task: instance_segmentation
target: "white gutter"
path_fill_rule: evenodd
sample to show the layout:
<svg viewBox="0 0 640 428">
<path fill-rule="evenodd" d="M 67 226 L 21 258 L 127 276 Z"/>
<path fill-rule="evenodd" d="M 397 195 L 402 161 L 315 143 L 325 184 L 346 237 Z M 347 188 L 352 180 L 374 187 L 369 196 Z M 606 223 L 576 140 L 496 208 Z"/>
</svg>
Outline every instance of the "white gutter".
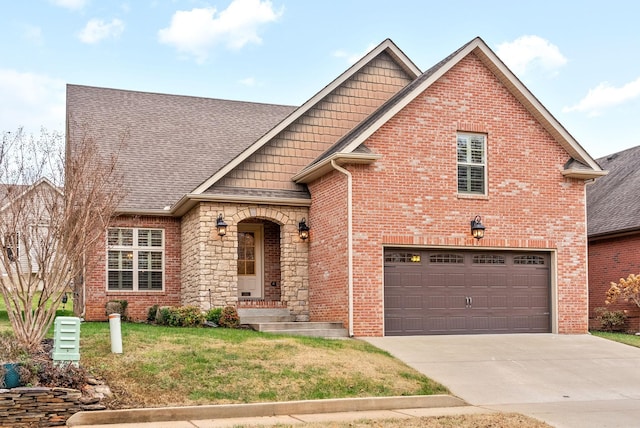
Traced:
<svg viewBox="0 0 640 428">
<path fill-rule="evenodd" d="M 331 166 L 336 170 L 346 175 L 348 184 L 347 193 L 347 213 L 348 217 L 347 222 L 347 233 L 348 269 L 348 333 L 349 337 L 354 337 L 353 328 L 353 242 L 352 235 L 353 231 L 352 224 L 353 224 L 352 217 L 352 176 L 349 171 L 341 167 L 332 158 L 331 162 Z"/>
</svg>

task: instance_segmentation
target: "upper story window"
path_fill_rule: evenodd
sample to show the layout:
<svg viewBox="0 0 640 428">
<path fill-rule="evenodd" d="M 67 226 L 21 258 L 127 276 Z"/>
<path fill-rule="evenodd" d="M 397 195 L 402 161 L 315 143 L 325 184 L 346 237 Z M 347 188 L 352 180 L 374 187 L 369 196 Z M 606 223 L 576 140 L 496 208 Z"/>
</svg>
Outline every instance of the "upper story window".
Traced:
<svg viewBox="0 0 640 428">
<path fill-rule="evenodd" d="M 164 233 L 163 229 L 123 228 L 109 228 L 107 242 L 108 246 L 107 269 L 107 290 L 150 291 L 160 291 L 164 289 Z"/>
<path fill-rule="evenodd" d="M 486 194 L 486 136 L 482 134 L 475 134 L 459 133 L 457 136 L 457 169 L 458 193 L 484 195 Z"/>
</svg>

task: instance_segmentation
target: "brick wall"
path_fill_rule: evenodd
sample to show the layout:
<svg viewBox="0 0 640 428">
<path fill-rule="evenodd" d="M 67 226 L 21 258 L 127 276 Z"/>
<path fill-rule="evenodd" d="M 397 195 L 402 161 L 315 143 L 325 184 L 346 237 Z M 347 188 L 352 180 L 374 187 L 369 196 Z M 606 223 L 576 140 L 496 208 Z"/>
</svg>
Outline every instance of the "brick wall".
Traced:
<svg viewBox="0 0 640 428">
<path fill-rule="evenodd" d="M 309 189 L 314 198 L 310 211 L 310 220 L 309 224 L 311 228 L 309 263 L 309 293 L 310 317 L 311 321 L 341 321 L 346 328 L 348 324 L 348 292 L 347 285 L 348 279 L 347 248 L 347 179 L 344 174 L 337 172 L 332 172 L 309 185 Z"/>
<path fill-rule="evenodd" d="M 596 319 L 596 309 L 602 307 L 608 310 L 626 310 L 629 318 L 627 327 L 635 331 L 640 331 L 640 310 L 635 304 L 622 301 L 609 305 L 605 304 L 606 293 L 610 286 L 610 282 L 618 282 L 620 278 L 626 278 L 632 273 L 636 275 L 640 274 L 640 233 L 616 238 L 594 241 L 590 242 L 588 250 L 589 258 L 589 309 L 590 327 L 595 328 L 601 327 Z"/>
<path fill-rule="evenodd" d="M 106 272 L 106 232 L 104 242 L 98 245 L 96 252 L 88 263 L 85 281 L 86 296 L 85 313 L 85 319 L 89 321 L 106 320 L 105 307 L 106 303 L 111 300 L 127 300 L 128 304 L 127 313 L 130 318 L 136 320 L 146 320 L 149 306 L 157 305 L 180 305 L 181 251 L 180 220 L 169 217 L 120 216 L 112 222 L 112 227 L 155 228 L 164 229 L 165 245 L 165 279 L 163 291 L 107 291 Z"/>
<path fill-rule="evenodd" d="M 569 156 L 474 55 L 469 55 L 400 112 L 365 142 L 368 148 L 384 156 L 373 165 L 350 166 L 354 179 L 354 334 L 361 335 L 383 335 L 383 249 L 384 245 L 443 246 L 462 248 L 528 248 L 557 250 L 557 323 L 559 333 L 583 333 L 587 331 L 588 300 L 586 278 L 585 191 L 583 181 L 563 177 L 561 173 Z M 488 196 L 472 197 L 457 195 L 456 136 L 459 131 L 486 133 L 487 137 Z M 337 242 L 324 247 L 327 254 L 312 256 L 312 290 L 321 289 L 324 294 L 342 296 L 346 287 L 344 276 L 315 284 L 326 276 L 325 271 L 313 272 L 321 265 L 346 264 L 346 257 L 334 252 L 344 244 Z M 311 184 L 314 242 L 328 239 L 318 226 L 316 208 L 327 207 L 347 200 L 341 188 L 332 193 L 319 181 Z M 469 222 L 476 215 L 481 215 L 486 229 L 485 238 L 478 243 L 470 235 Z M 338 229 L 327 227 L 327 235 Z M 347 316 L 345 304 L 341 318 Z M 326 313 L 332 313 L 333 308 L 327 307 Z"/>
</svg>

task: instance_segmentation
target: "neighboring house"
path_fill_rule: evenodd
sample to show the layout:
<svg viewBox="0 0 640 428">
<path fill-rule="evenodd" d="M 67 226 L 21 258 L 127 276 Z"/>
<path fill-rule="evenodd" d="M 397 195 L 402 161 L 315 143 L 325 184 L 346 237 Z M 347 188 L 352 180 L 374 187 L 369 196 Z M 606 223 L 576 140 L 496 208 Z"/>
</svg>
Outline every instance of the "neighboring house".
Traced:
<svg viewBox="0 0 640 428">
<path fill-rule="evenodd" d="M 58 203 L 62 201 L 63 194 L 61 189 L 45 178 L 41 178 L 31 185 L 23 184 L 0 184 L 0 241 L 2 246 L 3 256 L 7 257 L 8 263 L 13 266 L 14 261 L 18 261 L 21 274 L 37 274 L 40 268 L 38 263 L 39 259 L 37 255 L 43 248 L 38 237 L 49 225 L 49 218 L 45 206 L 51 198 L 56 198 Z M 7 272 L 4 263 L 0 262 L 0 273 L 5 276 Z"/>
<path fill-rule="evenodd" d="M 640 189 L 640 146 L 597 159 L 600 166 L 609 170 L 609 174 L 587 187 L 587 208 L 589 251 L 589 282 L 590 320 L 592 327 L 599 328 L 596 309 L 603 308 L 610 310 L 626 310 L 629 317 L 629 328 L 639 329 L 640 311 L 635 304 L 620 301 L 610 305 L 605 304 L 606 294 L 611 282 L 618 282 L 620 278 L 627 278 L 631 273 L 640 275 L 640 197 L 638 193 Z"/>
<path fill-rule="evenodd" d="M 87 124 L 106 146 L 126 131 L 128 144 L 119 157 L 128 193 L 100 252 L 93 255 L 86 277 L 86 320 L 104 320 L 107 300 L 126 299 L 131 317 L 144 319 L 151 304 L 168 305 L 287 307 L 298 321 L 341 321 L 351 336 L 534 332 L 586 333 L 588 323 L 587 256 L 585 182 L 606 173 L 478 37 L 423 73 L 389 39 L 383 42 L 301 106 L 293 107 L 68 85 L 67 94 L 68 124 Z M 470 223 L 477 218 L 484 227 L 484 239 L 473 239 Z M 217 232 L 218 222 L 227 224 L 224 237 Z"/>
</svg>

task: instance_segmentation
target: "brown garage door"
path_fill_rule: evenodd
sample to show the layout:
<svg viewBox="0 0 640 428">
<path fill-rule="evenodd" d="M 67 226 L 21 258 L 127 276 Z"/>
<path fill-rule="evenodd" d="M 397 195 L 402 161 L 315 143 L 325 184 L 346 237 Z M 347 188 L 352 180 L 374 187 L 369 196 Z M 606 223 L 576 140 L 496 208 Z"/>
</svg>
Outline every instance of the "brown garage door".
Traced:
<svg viewBox="0 0 640 428">
<path fill-rule="evenodd" d="M 539 333 L 551 331 L 550 302 L 550 257 L 548 253 L 528 252 L 494 252 L 462 251 L 387 249 L 385 253 L 384 287 L 385 297 L 385 335 L 475 334 L 488 333 Z"/>
</svg>

